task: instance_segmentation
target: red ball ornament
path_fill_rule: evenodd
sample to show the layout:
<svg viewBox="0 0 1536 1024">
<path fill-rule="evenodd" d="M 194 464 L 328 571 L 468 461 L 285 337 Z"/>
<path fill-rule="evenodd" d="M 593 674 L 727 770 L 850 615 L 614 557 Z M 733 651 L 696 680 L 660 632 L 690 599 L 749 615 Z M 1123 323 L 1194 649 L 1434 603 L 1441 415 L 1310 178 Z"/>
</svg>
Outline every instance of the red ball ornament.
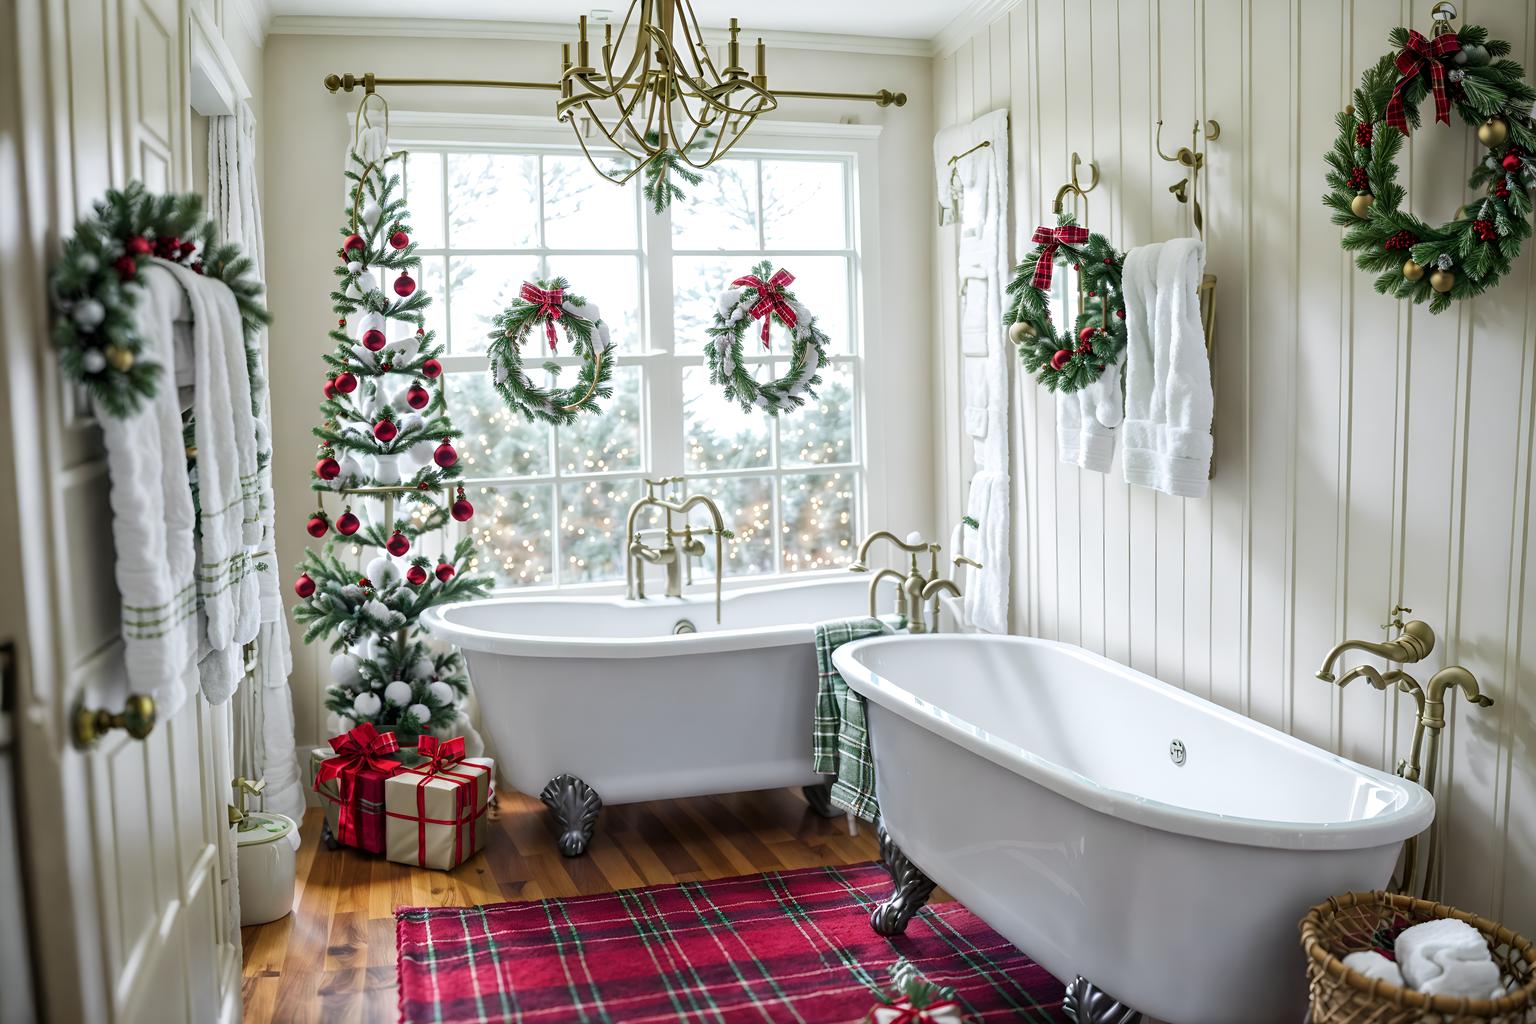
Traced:
<svg viewBox="0 0 1536 1024">
<path fill-rule="evenodd" d="M 126 241 L 125 246 L 127 252 L 136 256 L 144 256 L 149 255 L 152 251 L 152 245 L 144 236 L 133 236 Z"/>
<path fill-rule="evenodd" d="M 137 269 L 137 263 L 133 256 L 125 255 L 118 258 L 114 261 L 113 266 L 121 278 L 130 278 L 136 275 Z"/>
<path fill-rule="evenodd" d="M 338 532 L 345 536 L 352 536 L 360 527 L 360 520 L 348 508 L 336 521 L 335 526 Z"/>
<path fill-rule="evenodd" d="M 294 584 L 294 590 L 297 596 L 303 599 L 307 599 L 315 593 L 316 589 L 315 581 L 306 573 L 300 575 L 296 580 Z"/>
<path fill-rule="evenodd" d="M 439 467 L 446 468 L 450 467 L 458 461 L 458 454 L 449 441 L 445 440 L 435 449 L 433 456 L 434 461 Z"/>
<path fill-rule="evenodd" d="M 1080 344 L 1087 344 L 1098 329 L 1090 326 L 1082 329 L 1079 334 L 1079 340 Z"/>
<path fill-rule="evenodd" d="M 317 513 L 308 520 L 307 527 L 308 532 L 312 537 L 317 538 L 323 537 L 327 533 L 329 528 L 329 524 L 328 520 L 322 511 Z"/>
<path fill-rule="evenodd" d="M 458 497 L 452 504 L 450 512 L 454 520 L 461 522 L 465 522 L 473 518 L 474 510 L 472 505 L 464 496 L 461 488 Z"/>
<path fill-rule="evenodd" d="M 317 461 L 315 472 L 318 477 L 326 482 L 336 479 L 340 472 L 340 466 L 336 459 L 328 456 Z"/>
<path fill-rule="evenodd" d="M 345 394 L 350 394 L 357 388 L 357 379 L 353 373 L 345 371 L 336 376 L 335 383 L 336 390 L 340 393 Z"/>
<path fill-rule="evenodd" d="M 196 243 L 191 241 L 182 241 L 179 247 L 179 256 L 184 260 L 192 254 L 196 249 Z"/>
<path fill-rule="evenodd" d="M 348 252 L 356 250 L 359 251 L 366 249 L 366 244 L 363 238 L 354 232 L 344 240 L 343 251 Z"/>
<path fill-rule="evenodd" d="M 1073 353 L 1069 350 L 1065 349 L 1061 349 L 1054 354 L 1051 360 L 1051 365 L 1054 370 L 1058 371 L 1062 370 L 1072 357 Z"/>
<path fill-rule="evenodd" d="M 405 248 L 409 243 L 409 237 L 405 231 L 401 230 L 397 230 L 390 235 L 389 240 L 390 245 L 397 250 Z"/>
<path fill-rule="evenodd" d="M 412 409 L 419 410 L 427 406 L 430 401 L 430 393 L 419 384 L 413 384 L 406 393 L 406 402 Z"/>
<path fill-rule="evenodd" d="M 430 576 L 424 566 L 417 564 L 411 566 L 406 573 L 406 579 L 411 585 L 419 587 L 425 583 Z"/>
<path fill-rule="evenodd" d="M 413 293 L 416 287 L 416 282 L 412 279 L 408 273 L 403 272 L 396 280 L 394 284 L 394 290 L 396 294 L 402 297 L 408 297 Z"/>
<path fill-rule="evenodd" d="M 422 364 L 421 371 L 423 375 L 430 379 L 435 379 L 439 377 L 443 371 L 441 363 L 436 358 L 429 358 Z"/>
<path fill-rule="evenodd" d="M 455 574 L 455 570 L 453 566 L 445 561 L 440 561 L 435 569 L 436 578 L 441 582 L 445 582 L 452 578 Z"/>
<path fill-rule="evenodd" d="M 384 348 L 387 342 L 384 332 L 376 328 L 371 328 L 363 333 L 361 340 L 364 347 L 371 351 L 378 351 Z"/>
<path fill-rule="evenodd" d="M 1522 158 L 1517 154 L 1512 152 L 1505 155 L 1501 162 L 1501 166 L 1507 171 L 1514 171 L 1520 168 L 1522 164 Z"/>
<path fill-rule="evenodd" d="M 334 399 L 337 393 L 336 378 L 327 378 L 323 385 L 323 394 L 326 399 Z"/>
<path fill-rule="evenodd" d="M 392 555 L 396 557 L 402 556 L 410 550 L 410 540 L 398 529 L 391 534 L 386 544 L 386 550 Z"/>
<path fill-rule="evenodd" d="M 398 428 L 392 420 L 386 419 L 382 419 L 374 425 L 373 432 L 375 437 L 382 442 L 391 442 L 398 434 Z"/>
</svg>

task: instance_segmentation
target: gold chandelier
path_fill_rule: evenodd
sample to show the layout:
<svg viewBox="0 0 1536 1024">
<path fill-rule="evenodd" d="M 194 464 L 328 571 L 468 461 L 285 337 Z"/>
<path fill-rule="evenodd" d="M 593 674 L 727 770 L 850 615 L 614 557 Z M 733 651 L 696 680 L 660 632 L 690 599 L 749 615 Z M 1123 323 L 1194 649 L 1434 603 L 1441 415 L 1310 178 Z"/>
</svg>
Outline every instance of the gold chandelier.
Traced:
<svg viewBox="0 0 1536 1024">
<path fill-rule="evenodd" d="M 613 182 L 626 182 L 652 161 L 668 153 L 695 169 L 704 169 L 730 151 L 760 115 L 775 109 L 779 102 L 767 88 L 766 48 L 761 38 L 756 42 L 755 71 L 751 76 L 742 65 L 739 20 L 731 17 L 723 71 L 714 65 L 690 0 L 634 0 L 615 34 L 612 23 L 605 25 L 600 67 L 592 66 L 587 17 L 580 16 L 574 63 L 570 44 L 564 44 L 557 121 L 572 124 L 578 141 L 592 166 Z M 599 162 L 587 146 L 594 129 L 634 164 L 616 169 Z"/>
</svg>

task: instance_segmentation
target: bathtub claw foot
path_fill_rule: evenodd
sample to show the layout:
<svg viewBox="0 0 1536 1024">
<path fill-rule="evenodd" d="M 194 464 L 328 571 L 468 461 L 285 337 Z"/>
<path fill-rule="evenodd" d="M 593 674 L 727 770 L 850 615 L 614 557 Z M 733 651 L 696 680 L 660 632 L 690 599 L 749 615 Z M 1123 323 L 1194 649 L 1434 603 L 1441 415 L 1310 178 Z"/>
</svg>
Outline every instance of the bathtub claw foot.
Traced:
<svg viewBox="0 0 1536 1024">
<path fill-rule="evenodd" d="M 873 911 L 870 924 L 876 933 L 886 937 L 892 937 L 904 933 L 909 921 L 924 905 L 937 885 L 902 853 L 888 834 L 882 822 L 878 826 L 878 840 L 882 862 L 892 877 L 895 887 L 893 894 Z"/>
<path fill-rule="evenodd" d="M 602 801 L 596 791 L 578 777 L 563 773 L 551 780 L 540 794 L 540 799 L 551 811 L 560 832 L 558 843 L 559 850 L 566 858 L 582 855 L 589 845 L 597 818 L 602 808 Z"/>
<path fill-rule="evenodd" d="M 1126 1006 L 1095 986 L 1080 974 L 1067 987 L 1063 1008 L 1069 1019 L 1079 1024 L 1138 1024 L 1142 1019 L 1141 1013 Z"/>
<path fill-rule="evenodd" d="M 819 816 L 825 818 L 835 818 L 843 816 L 843 811 L 832 804 L 830 797 L 831 787 L 829 783 L 802 786 L 802 792 L 811 809 Z"/>
</svg>

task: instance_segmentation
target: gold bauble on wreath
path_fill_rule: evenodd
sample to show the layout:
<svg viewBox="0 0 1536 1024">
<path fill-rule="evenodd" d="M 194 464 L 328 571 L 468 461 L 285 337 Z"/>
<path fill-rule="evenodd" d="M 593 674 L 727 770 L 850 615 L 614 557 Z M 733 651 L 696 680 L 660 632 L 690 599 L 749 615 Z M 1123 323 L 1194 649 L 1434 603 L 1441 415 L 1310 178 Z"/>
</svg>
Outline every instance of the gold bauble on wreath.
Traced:
<svg viewBox="0 0 1536 1024">
<path fill-rule="evenodd" d="M 1409 281 L 1418 281 L 1424 276 L 1425 270 L 1423 266 L 1409 258 L 1403 265 L 1402 270 L 1403 277 Z"/>
<path fill-rule="evenodd" d="M 124 347 L 116 345 L 108 345 L 104 351 L 104 355 L 109 365 L 119 372 L 127 372 L 134 364 L 135 358 L 132 351 Z"/>
<path fill-rule="evenodd" d="M 1443 270 L 1436 270 L 1430 277 L 1431 288 L 1438 293 L 1447 293 L 1455 286 L 1456 278 L 1454 272 Z"/>
<path fill-rule="evenodd" d="M 1477 135 L 1479 142 L 1486 147 L 1492 148 L 1502 145 L 1508 138 L 1508 127 L 1505 121 L 1500 118 L 1490 118 L 1482 123 L 1478 128 Z"/>
<path fill-rule="evenodd" d="M 1374 196 L 1368 193 L 1361 193 L 1353 198 L 1350 205 L 1353 213 L 1357 218 L 1364 219 L 1368 217 L 1375 200 Z"/>
<path fill-rule="evenodd" d="M 1030 324 L 1024 321 L 1019 321 L 1011 325 L 1008 332 L 1010 342 L 1016 345 L 1020 345 L 1035 335 L 1035 330 Z"/>
</svg>

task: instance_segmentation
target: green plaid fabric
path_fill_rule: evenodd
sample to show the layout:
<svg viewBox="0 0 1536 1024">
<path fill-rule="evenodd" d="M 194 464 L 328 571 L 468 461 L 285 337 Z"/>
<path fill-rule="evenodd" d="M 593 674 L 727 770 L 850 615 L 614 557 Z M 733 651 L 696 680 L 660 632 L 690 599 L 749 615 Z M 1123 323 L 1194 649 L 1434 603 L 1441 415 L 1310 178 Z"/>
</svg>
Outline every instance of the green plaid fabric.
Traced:
<svg viewBox="0 0 1536 1024">
<path fill-rule="evenodd" d="M 874 822 L 878 817 L 873 760 L 870 749 L 864 698 L 849 688 L 832 663 L 833 652 L 844 644 L 890 632 L 889 628 L 875 618 L 867 617 L 817 624 L 815 635 L 819 687 L 813 738 L 813 771 L 833 776 L 830 797 L 833 804 L 866 821 Z"/>
</svg>

